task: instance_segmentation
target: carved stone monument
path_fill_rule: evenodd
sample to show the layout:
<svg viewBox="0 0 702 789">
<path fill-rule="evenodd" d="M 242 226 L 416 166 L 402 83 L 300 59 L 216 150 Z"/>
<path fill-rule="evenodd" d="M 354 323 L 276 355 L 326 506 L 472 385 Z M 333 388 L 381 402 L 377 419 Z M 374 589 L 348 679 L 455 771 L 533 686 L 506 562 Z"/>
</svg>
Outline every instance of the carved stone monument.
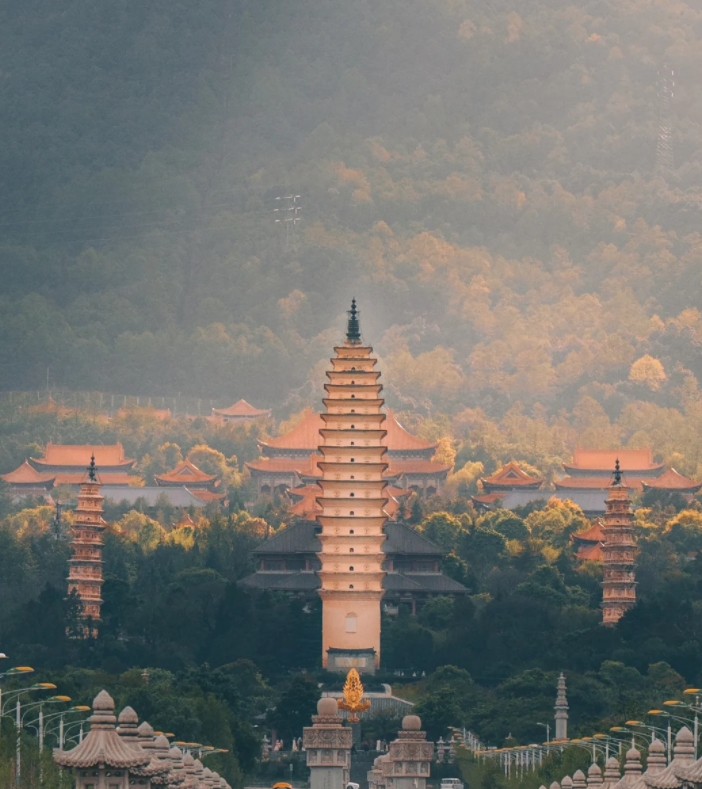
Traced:
<svg viewBox="0 0 702 789">
<path fill-rule="evenodd" d="M 415 715 L 408 715 L 403 718 L 402 729 L 398 734 L 398 739 L 392 742 L 389 747 L 388 760 L 382 765 L 383 771 L 386 775 L 386 789 L 426 789 L 426 781 L 430 774 L 430 765 L 434 752 L 434 743 L 427 741 L 425 732 L 421 730 L 421 719 Z"/>
<path fill-rule="evenodd" d="M 326 697 L 319 700 L 317 707 L 318 714 L 312 718 L 313 726 L 303 729 L 303 744 L 307 754 L 307 765 L 310 769 L 310 789 L 344 789 L 349 780 L 350 772 L 350 752 L 352 745 L 352 730 L 343 726 L 343 721 L 339 713 L 336 699 Z"/>
</svg>

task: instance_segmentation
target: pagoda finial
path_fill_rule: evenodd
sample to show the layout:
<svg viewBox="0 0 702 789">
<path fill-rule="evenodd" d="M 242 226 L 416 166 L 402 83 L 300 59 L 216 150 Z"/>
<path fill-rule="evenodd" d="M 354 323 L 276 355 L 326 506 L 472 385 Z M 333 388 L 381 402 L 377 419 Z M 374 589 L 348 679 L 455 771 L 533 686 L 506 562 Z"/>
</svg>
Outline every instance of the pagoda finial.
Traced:
<svg viewBox="0 0 702 789">
<path fill-rule="evenodd" d="M 614 485 L 620 485 L 622 481 L 622 475 L 620 467 L 620 462 L 618 457 L 615 462 L 614 479 Z"/>
<path fill-rule="evenodd" d="M 87 470 L 88 472 L 88 477 L 91 482 L 97 482 L 97 475 L 96 477 L 97 470 L 95 462 L 94 452 L 91 456 L 91 460 Z"/>
<path fill-rule="evenodd" d="M 359 314 L 356 307 L 356 299 L 352 297 L 351 308 L 348 312 L 348 321 L 346 338 L 349 343 L 354 344 L 361 344 L 361 334 L 360 329 Z"/>
</svg>

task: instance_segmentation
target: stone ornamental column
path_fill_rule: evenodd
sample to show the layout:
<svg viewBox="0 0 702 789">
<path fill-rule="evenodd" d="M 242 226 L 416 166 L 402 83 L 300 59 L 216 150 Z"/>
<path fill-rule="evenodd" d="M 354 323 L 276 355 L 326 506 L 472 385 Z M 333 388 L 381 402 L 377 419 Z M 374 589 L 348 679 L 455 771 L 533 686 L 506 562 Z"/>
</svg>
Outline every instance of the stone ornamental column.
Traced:
<svg viewBox="0 0 702 789">
<path fill-rule="evenodd" d="M 336 698 L 325 697 L 319 700 L 317 707 L 318 714 L 312 717 L 313 726 L 303 729 L 303 743 L 307 756 L 307 765 L 310 769 L 310 789 L 344 789 L 349 780 L 350 772 L 350 753 L 352 745 L 352 730 L 343 726 L 343 720 L 339 714 Z"/>
<path fill-rule="evenodd" d="M 573 775 L 573 789 L 587 789 L 587 784 L 586 780 L 585 775 L 581 770 L 577 770 Z"/>
<path fill-rule="evenodd" d="M 602 773 L 601 769 L 597 763 L 593 762 L 588 769 L 588 774 L 587 783 L 588 789 L 592 789 L 594 787 L 602 787 L 603 781 Z"/>
<path fill-rule="evenodd" d="M 603 781 L 604 787 L 611 787 L 619 781 L 621 777 L 620 767 L 618 759 L 613 756 L 606 760 Z"/>
<path fill-rule="evenodd" d="M 563 740 L 567 739 L 568 709 L 569 709 L 566 694 L 566 685 L 564 673 L 561 672 L 558 680 L 557 691 L 557 698 L 555 706 L 555 740 Z"/>
<path fill-rule="evenodd" d="M 387 789 L 426 789 L 426 781 L 430 773 L 430 765 L 434 752 L 434 743 L 426 740 L 426 733 L 421 730 L 421 719 L 415 715 L 408 715 L 403 718 L 402 729 L 398 734 L 398 739 L 392 742 L 389 747 L 389 762 L 392 768 L 387 783 Z"/>
</svg>

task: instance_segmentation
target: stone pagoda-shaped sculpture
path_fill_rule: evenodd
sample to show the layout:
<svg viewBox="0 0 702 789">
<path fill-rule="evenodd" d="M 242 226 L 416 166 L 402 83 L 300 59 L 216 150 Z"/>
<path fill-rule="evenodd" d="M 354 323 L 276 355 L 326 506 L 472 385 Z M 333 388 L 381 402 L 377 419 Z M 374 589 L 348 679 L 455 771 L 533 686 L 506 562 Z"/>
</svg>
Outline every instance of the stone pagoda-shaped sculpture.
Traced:
<svg viewBox="0 0 702 789">
<path fill-rule="evenodd" d="M 54 750 L 53 760 L 63 768 L 70 768 L 74 772 L 76 789 L 129 789 L 133 772 L 147 766 L 151 759 L 150 755 L 138 746 L 128 745 L 115 729 L 114 701 L 104 689 L 94 699 L 90 731 L 79 745 L 69 751 Z M 134 782 L 143 785 L 144 789 L 149 789 L 149 778 L 142 778 Z"/>
<path fill-rule="evenodd" d="M 555 707 L 555 740 L 566 740 L 568 736 L 567 732 L 568 724 L 568 704 L 566 696 L 566 684 L 564 675 L 561 671 L 558 681 L 557 690 L 557 697 Z"/>
<path fill-rule="evenodd" d="M 390 744 L 387 761 L 383 766 L 388 766 L 386 773 L 386 783 L 387 789 L 426 789 L 426 781 L 430 774 L 430 765 L 434 752 L 434 743 L 427 741 L 425 732 L 421 731 L 421 719 L 415 715 L 408 715 L 403 718 L 402 729 L 398 734 L 398 738 Z"/>
<path fill-rule="evenodd" d="M 81 617 L 87 622 L 80 633 L 74 634 L 88 638 L 97 636 L 97 628 L 94 624 L 100 621 L 101 606 L 102 602 L 101 589 L 103 583 L 102 564 L 102 537 L 106 524 L 102 517 L 104 497 L 100 495 L 100 487 L 94 455 L 87 470 L 87 480 L 81 484 L 72 532 L 72 557 L 69 562 L 68 593 L 76 592 L 81 602 Z"/>
<path fill-rule="evenodd" d="M 383 593 L 384 527 L 387 517 L 384 507 L 387 502 L 385 474 L 387 467 L 386 448 L 382 442 L 385 435 L 382 390 L 371 347 L 362 342 L 355 299 L 351 305 L 345 342 L 336 348 L 329 371 L 319 449 L 324 458 L 317 463 L 323 476 L 319 482 L 322 492 L 317 501 L 321 508 L 317 520 L 321 527 L 319 537 L 322 547 L 319 557 L 322 566 L 318 572 L 323 609 L 322 662 L 331 670 L 345 671 L 352 667 L 372 673 L 380 660 L 381 603 Z"/>
<path fill-rule="evenodd" d="M 603 526 L 602 530 L 605 536 L 605 543 L 603 547 L 603 626 L 614 626 L 624 614 L 636 604 L 636 585 L 634 569 L 635 551 L 632 522 L 633 518 L 630 510 L 628 489 L 623 482 L 618 460 L 615 465 L 614 478 L 609 487 Z"/>
<path fill-rule="evenodd" d="M 343 721 L 338 712 L 337 701 L 333 698 L 325 697 L 319 700 L 317 707 L 318 714 L 312 718 L 313 725 L 303 729 L 303 743 L 307 756 L 307 765 L 310 769 L 310 789 L 344 789 L 349 780 L 350 770 L 350 753 L 352 745 L 352 729 L 343 725 Z"/>
</svg>

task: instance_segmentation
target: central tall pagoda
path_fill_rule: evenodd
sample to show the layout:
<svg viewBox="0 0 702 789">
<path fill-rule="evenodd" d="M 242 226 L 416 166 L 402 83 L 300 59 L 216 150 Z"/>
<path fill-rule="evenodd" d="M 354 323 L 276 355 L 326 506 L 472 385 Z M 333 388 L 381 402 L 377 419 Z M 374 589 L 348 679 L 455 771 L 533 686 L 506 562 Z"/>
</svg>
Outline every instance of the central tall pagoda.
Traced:
<svg viewBox="0 0 702 789">
<path fill-rule="evenodd" d="M 98 479 L 94 455 L 87 471 L 87 480 L 81 484 L 72 532 L 72 557 L 69 562 L 68 593 L 76 591 L 81 603 L 81 618 L 89 622 L 83 627 L 82 637 L 97 637 L 95 623 L 99 622 L 102 602 L 101 589 L 103 582 L 102 563 L 102 537 L 106 524 L 102 517 L 104 497 L 100 493 L 100 483 Z"/>
<path fill-rule="evenodd" d="M 602 602 L 603 614 L 603 626 L 614 626 L 625 613 L 636 604 L 635 555 L 636 550 L 634 540 L 628 488 L 623 482 L 619 459 L 615 464 L 614 478 L 609 487 L 602 531 L 606 540 L 603 547 L 603 598 Z"/>
<path fill-rule="evenodd" d="M 328 376 L 319 450 L 323 458 L 318 463 L 322 476 L 318 483 L 322 492 L 317 500 L 321 510 L 316 519 L 322 528 L 319 537 L 321 543 L 319 576 L 323 611 L 322 656 L 323 666 L 332 670 L 346 670 L 353 667 L 372 673 L 380 663 L 381 602 L 385 572 L 383 568 L 387 494 L 384 474 L 388 465 L 386 455 L 382 387 L 371 347 L 363 343 L 355 299 L 351 305 L 345 342 L 335 350 Z"/>
</svg>

